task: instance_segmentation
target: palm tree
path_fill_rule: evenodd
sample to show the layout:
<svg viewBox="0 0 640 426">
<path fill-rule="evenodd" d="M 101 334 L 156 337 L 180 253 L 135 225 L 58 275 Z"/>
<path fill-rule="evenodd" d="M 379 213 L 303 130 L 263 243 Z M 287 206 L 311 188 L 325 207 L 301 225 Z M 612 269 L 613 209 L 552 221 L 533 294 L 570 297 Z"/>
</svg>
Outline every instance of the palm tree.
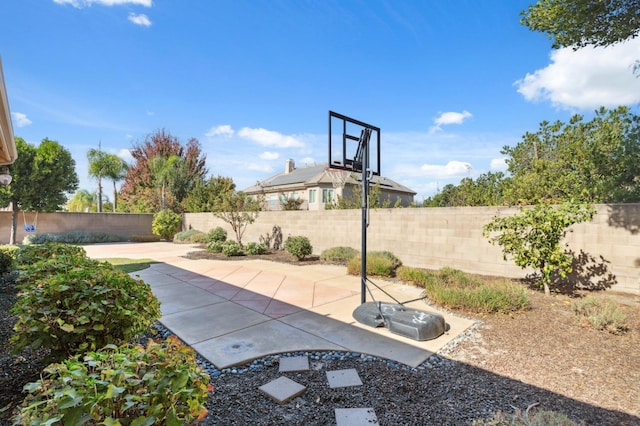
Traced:
<svg viewBox="0 0 640 426">
<path fill-rule="evenodd" d="M 75 193 L 73 197 L 69 202 L 67 206 L 69 212 L 87 212 L 91 211 L 91 208 L 95 206 L 97 199 L 96 192 L 90 192 L 84 189 L 80 189 Z"/>
<path fill-rule="evenodd" d="M 89 163 L 89 176 L 97 178 L 98 182 L 97 200 L 98 202 L 97 212 L 102 212 L 102 185 L 101 181 L 103 177 L 107 175 L 108 164 L 108 160 L 106 160 L 106 153 L 101 150 L 100 143 L 98 149 L 90 149 L 87 154 L 87 156 Z"/>
<path fill-rule="evenodd" d="M 123 180 L 125 176 L 128 169 L 127 163 L 115 154 L 106 154 L 104 159 L 106 164 L 104 176 L 109 178 L 113 183 L 113 212 L 116 213 L 117 203 L 117 193 L 116 182 Z"/>
</svg>

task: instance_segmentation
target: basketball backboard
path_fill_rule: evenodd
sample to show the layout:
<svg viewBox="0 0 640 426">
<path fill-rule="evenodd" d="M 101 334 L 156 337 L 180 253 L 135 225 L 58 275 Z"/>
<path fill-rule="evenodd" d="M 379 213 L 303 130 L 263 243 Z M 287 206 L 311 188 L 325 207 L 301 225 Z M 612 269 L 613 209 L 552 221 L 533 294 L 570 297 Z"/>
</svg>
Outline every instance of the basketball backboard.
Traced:
<svg viewBox="0 0 640 426">
<path fill-rule="evenodd" d="M 380 128 L 368 124 L 329 110 L 329 125 L 328 162 L 330 168 L 358 172 L 362 172 L 362 165 L 367 154 L 368 154 L 368 169 L 375 175 L 380 175 Z"/>
</svg>

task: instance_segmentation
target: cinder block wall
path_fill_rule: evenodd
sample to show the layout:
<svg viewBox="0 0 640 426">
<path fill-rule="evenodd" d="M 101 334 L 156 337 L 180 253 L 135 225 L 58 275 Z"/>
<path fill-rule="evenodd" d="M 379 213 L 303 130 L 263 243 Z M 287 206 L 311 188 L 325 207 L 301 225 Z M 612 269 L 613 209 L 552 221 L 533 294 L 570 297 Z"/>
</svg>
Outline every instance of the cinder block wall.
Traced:
<svg viewBox="0 0 640 426">
<path fill-rule="evenodd" d="M 34 212 L 18 212 L 16 216 L 16 242 L 21 243 L 26 235 L 23 224 L 36 224 L 36 233 L 61 233 L 73 231 L 104 232 L 120 236 L 127 239 L 136 234 L 140 235 L 152 233 L 151 226 L 153 218 L 153 214 L 99 213 L 68 213 L 64 212 L 50 213 L 38 213 L 37 218 Z M 9 243 L 12 218 L 12 213 L 4 211 L 0 213 L 0 243 L 5 244 Z"/>
<path fill-rule="evenodd" d="M 486 207 L 461 207 L 457 208 L 380 209 L 370 211 L 370 223 L 367 234 L 368 251 L 389 250 L 402 260 L 405 265 L 435 269 L 448 266 L 472 273 L 519 278 L 532 271 L 522 269 L 510 261 L 504 261 L 500 247 L 491 245 L 482 235 L 482 227 L 496 215 L 504 216 L 516 213 L 518 208 Z M 569 247 L 579 254 L 581 250 L 598 259 L 602 256 L 610 271 L 616 276 L 617 283 L 612 289 L 640 295 L 640 204 L 596 205 L 597 214 L 590 223 L 575 225 L 567 240 Z M 255 223 L 248 226 L 242 239 L 243 243 L 258 241 L 260 236 L 269 233 L 274 225 L 280 226 L 285 240 L 288 235 L 303 235 L 309 238 L 316 254 L 320 254 L 325 249 L 338 246 L 348 246 L 361 250 L 361 220 L 362 214 L 360 210 L 329 210 L 325 211 L 266 211 L 260 213 Z M 206 231 L 217 226 L 223 227 L 233 237 L 231 227 L 210 213 L 192 213 L 184 215 L 183 227 Z"/>
</svg>

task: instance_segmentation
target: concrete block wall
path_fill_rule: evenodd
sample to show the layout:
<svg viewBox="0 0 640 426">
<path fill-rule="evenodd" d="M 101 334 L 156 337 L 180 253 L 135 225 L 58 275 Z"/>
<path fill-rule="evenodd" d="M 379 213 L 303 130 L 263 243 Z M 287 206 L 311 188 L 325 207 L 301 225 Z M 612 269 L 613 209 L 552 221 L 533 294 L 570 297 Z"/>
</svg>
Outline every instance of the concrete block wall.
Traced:
<svg viewBox="0 0 640 426">
<path fill-rule="evenodd" d="M 65 212 L 47 213 L 38 213 L 37 217 L 33 212 L 18 212 L 16 218 L 16 242 L 20 244 L 28 233 L 24 230 L 24 223 L 36 225 L 36 233 L 40 234 L 47 233 L 62 233 L 74 231 L 103 232 L 120 236 L 127 239 L 134 235 L 152 234 L 151 226 L 153 218 L 153 214 L 103 213 L 69 213 Z M 0 215 L 0 243 L 7 244 L 10 240 L 12 212 L 2 211 Z"/>
<path fill-rule="evenodd" d="M 379 209 L 370 211 L 370 223 L 367 233 L 367 246 L 369 251 L 389 250 L 409 266 L 437 269 L 447 266 L 474 273 L 515 278 L 521 278 L 534 271 L 521 269 L 511 261 L 504 261 L 500 247 L 491 245 L 482 234 L 482 227 L 495 216 L 504 216 L 516 213 L 518 208 L 496 207 L 452 207 L 454 208 Z M 597 214 L 590 223 L 575 225 L 567 240 L 570 249 L 577 253 L 582 250 L 597 259 L 604 259 L 610 272 L 616 276 L 617 283 L 612 289 L 640 295 L 640 204 L 596 205 Z M 243 237 L 243 243 L 258 241 L 260 236 L 269 233 L 274 225 L 280 226 L 285 240 L 288 235 L 303 235 L 309 238 L 316 254 L 320 254 L 325 249 L 338 246 L 347 246 L 361 250 L 361 210 L 330 210 L 325 211 L 266 211 L 260 213 L 255 223 L 248 226 Z M 210 213 L 190 213 L 184 215 L 183 229 L 193 228 L 204 231 L 220 226 L 227 230 L 230 238 L 234 235 L 230 226 Z"/>
</svg>

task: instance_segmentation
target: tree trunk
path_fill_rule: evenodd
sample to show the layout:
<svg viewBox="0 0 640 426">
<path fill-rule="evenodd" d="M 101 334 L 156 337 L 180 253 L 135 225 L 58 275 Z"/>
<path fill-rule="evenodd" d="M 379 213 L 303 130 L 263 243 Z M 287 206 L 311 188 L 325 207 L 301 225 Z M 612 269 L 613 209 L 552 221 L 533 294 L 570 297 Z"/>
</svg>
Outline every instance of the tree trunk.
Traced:
<svg viewBox="0 0 640 426">
<path fill-rule="evenodd" d="M 98 188 L 97 199 L 98 197 L 97 204 L 97 212 L 100 213 L 102 212 L 102 192 L 101 177 L 98 177 Z"/>
<path fill-rule="evenodd" d="M 13 204 L 12 202 L 12 221 L 10 239 L 9 245 L 15 245 L 17 226 L 17 207 L 14 202 Z"/>
<path fill-rule="evenodd" d="M 117 208 L 117 195 L 116 182 L 114 179 L 113 184 L 113 213 L 115 213 Z"/>
</svg>

